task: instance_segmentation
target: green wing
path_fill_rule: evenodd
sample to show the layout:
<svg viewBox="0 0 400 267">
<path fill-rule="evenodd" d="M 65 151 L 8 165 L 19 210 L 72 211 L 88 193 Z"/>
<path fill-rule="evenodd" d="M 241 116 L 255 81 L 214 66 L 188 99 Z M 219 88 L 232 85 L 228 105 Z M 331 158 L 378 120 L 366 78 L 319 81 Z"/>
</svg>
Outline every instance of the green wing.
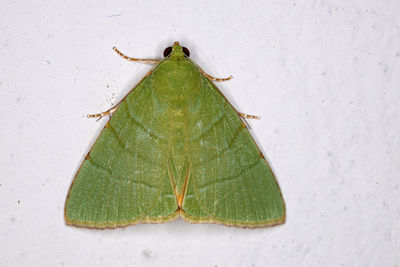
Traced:
<svg viewBox="0 0 400 267">
<path fill-rule="evenodd" d="M 130 225 L 142 222 L 165 222 L 176 218 L 179 214 L 175 196 L 167 170 L 166 156 L 167 144 L 163 130 L 159 128 L 162 110 L 153 101 L 152 80 L 145 78 L 127 97 L 120 105 L 102 132 L 81 166 L 71 186 L 65 206 L 65 219 L 68 225 L 72 225 L 93 228 L 111 228 Z"/>
<path fill-rule="evenodd" d="M 203 88 L 196 107 L 191 111 L 200 116 L 187 116 L 191 119 L 188 127 L 191 131 L 190 136 L 190 169 L 188 177 L 186 194 L 184 198 L 181 215 L 187 221 L 198 223 L 218 223 L 232 226 L 251 227 L 263 227 L 283 223 L 285 219 L 285 207 L 278 184 L 271 169 L 241 120 L 237 113 L 212 83 L 204 77 L 202 78 Z"/>
</svg>

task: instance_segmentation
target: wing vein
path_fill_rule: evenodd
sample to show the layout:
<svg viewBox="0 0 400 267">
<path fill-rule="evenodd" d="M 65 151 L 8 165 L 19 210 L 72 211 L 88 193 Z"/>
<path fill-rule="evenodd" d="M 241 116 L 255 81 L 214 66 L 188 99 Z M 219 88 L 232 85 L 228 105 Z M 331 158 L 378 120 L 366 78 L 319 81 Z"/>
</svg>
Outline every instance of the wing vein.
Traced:
<svg viewBox="0 0 400 267">
<path fill-rule="evenodd" d="M 127 146 L 122 143 L 120 135 L 116 129 L 110 124 L 109 123 L 108 127 L 117 141 L 122 150 L 130 155 L 132 159 L 139 157 L 142 160 L 146 162 L 151 162 L 154 164 L 155 162 L 149 158 L 144 156 L 144 155 L 138 153 L 134 154 Z"/>
<path fill-rule="evenodd" d="M 213 181 L 211 181 L 200 186 L 196 186 L 199 190 L 203 190 L 212 185 L 215 183 L 223 183 L 227 182 L 232 181 L 243 176 L 243 174 L 249 171 L 255 167 L 259 162 L 261 159 L 261 157 L 260 157 L 253 163 L 248 167 L 243 169 L 238 173 Z"/>
<path fill-rule="evenodd" d="M 94 159 L 91 157 L 89 157 L 89 162 L 94 166 L 101 169 L 106 171 L 110 176 L 108 177 L 112 177 L 113 176 L 112 172 L 109 168 L 105 167 L 100 164 L 96 163 Z M 152 185 L 144 182 L 142 181 L 139 182 L 135 180 L 130 180 L 127 182 L 132 182 L 136 184 L 145 186 L 146 187 L 155 190 L 159 188 L 157 187 Z"/>
<path fill-rule="evenodd" d="M 166 141 L 165 137 L 157 133 L 156 133 L 150 129 L 147 128 L 140 122 L 128 111 L 127 114 L 129 119 L 137 125 L 153 138 L 159 140 L 166 142 L 164 141 Z"/>
<path fill-rule="evenodd" d="M 219 155 L 223 154 L 231 149 L 234 142 L 237 138 L 239 134 L 244 128 L 241 124 L 233 135 L 232 139 L 229 141 L 228 145 L 224 147 L 220 152 L 219 150 Z M 202 164 L 216 159 L 218 155 L 217 154 L 203 159 L 199 162 Z"/>
<path fill-rule="evenodd" d="M 221 112 L 221 115 L 218 116 L 217 119 L 212 122 L 211 125 L 206 128 L 206 130 L 201 132 L 199 136 L 196 137 L 189 141 L 195 142 L 199 140 L 205 135 L 209 133 L 216 125 L 220 123 L 225 116 L 225 112 Z"/>
</svg>

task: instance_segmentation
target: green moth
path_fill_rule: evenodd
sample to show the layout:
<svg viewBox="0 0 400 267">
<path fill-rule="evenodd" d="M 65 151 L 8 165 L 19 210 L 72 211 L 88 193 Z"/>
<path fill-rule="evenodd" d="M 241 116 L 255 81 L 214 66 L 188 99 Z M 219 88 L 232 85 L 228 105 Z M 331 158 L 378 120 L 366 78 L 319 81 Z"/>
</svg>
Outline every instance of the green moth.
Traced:
<svg viewBox="0 0 400 267">
<path fill-rule="evenodd" d="M 123 57 L 130 60 L 151 63 L 158 63 L 120 103 L 108 111 L 89 117 L 100 117 L 111 114 L 112 115 L 80 167 L 69 190 L 65 205 L 65 220 L 68 225 L 91 228 L 111 228 L 122 227 L 140 223 L 161 223 L 170 221 L 180 217 L 191 223 L 217 223 L 229 226 L 248 227 L 264 227 L 285 223 L 285 205 L 278 184 L 268 163 L 256 145 L 243 122 L 245 117 L 254 117 L 237 112 L 212 82 L 227 80 L 213 78 L 200 69 L 189 57 L 189 50 L 175 42 L 173 46 L 166 49 L 163 60 L 137 59 L 127 57 L 114 48 Z"/>
</svg>

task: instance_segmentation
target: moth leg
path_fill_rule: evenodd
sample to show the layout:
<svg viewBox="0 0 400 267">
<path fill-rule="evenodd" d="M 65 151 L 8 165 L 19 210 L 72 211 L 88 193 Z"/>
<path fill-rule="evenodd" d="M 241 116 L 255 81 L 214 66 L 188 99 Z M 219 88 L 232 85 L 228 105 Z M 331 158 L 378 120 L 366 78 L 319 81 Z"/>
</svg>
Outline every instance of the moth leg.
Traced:
<svg viewBox="0 0 400 267">
<path fill-rule="evenodd" d="M 238 112 L 238 113 L 240 116 L 241 117 L 245 119 L 247 118 L 248 119 L 258 119 L 258 120 L 262 117 L 255 115 L 251 115 Z"/>
<path fill-rule="evenodd" d="M 90 118 L 94 118 L 98 117 L 97 121 L 104 117 L 104 116 L 111 115 L 116 111 L 120 103 L 117 104 L 117 105 L 106 111 L 101 113 L 95 114 L 88 114 L 87 117 Z"/>
<path fill-rule="evenodd" d="M 254 115 L 250 115 L 239 112 L 238 113 L 238 114 L 240 117 L 242 121 L 247 127 L 248 129 L 252 129 L 251 128 L 249 124 L 246 119 L 259 119 L 262 117 Z"/>
<path fill-rule="evenodd" d="M 233 78 L 231 75 L 229 77 L 225 78 L 216 78 L 208 74 L 202 70 L 201 69 L 201 73 L 205 76 L 212 81 L 216 81 L 219 82 L 223 81 L 227 81 Z"/>
<path fill-rule="evenodd" d="M 160 62 L 160 60 L 156 59 L 142 59 L 132 58 L 127 56 L 122 53 L 115 47 L 113 47 L 113 50 L 116 52 L 122 57 L 127 60 L 132 61 L 141 62 L 145 63 L 156 64 Z"/>
</svg>

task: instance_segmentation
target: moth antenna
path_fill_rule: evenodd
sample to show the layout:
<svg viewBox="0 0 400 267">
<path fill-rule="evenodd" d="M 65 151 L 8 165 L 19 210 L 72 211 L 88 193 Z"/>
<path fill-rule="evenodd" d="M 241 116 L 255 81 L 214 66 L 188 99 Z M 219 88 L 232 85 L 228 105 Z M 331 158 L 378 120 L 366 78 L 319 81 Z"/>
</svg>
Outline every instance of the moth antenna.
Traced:
<svg viewBox="0 0 400 267">
<path fill-rule="evenodd" d="M 229 77 L 225 78 L 216 78 L 208 74 L 201 70 L 203 75 L 205 76 L 212 81 L 215 81 L 219 82 L 231 80 L 233 77 L 231 74 Z"/>
<path fill-rule="evenodd" d="M 160 60 L 156 59 L 142 59 L 132 58 L 127 56 L 122 53 L 115 47 L 113 47 L 113 50 L 117 53 L 122 57 L 127 60 L 131 61 L 147 63 L 154 64 L 156 64 L 160 62 Z"/>
<path fill-rule="evenodd" d="M 225 78 L 217 78 L 212 76 L 208 74 L 196 63 L 194 61 L 190 60 L 199 70 L 201 74 L 208 78 L 211 81 L 216 81 L 218 82 L 231 80 L 233 77 L 231 74 L 229 77 Z"/>
</svg>

